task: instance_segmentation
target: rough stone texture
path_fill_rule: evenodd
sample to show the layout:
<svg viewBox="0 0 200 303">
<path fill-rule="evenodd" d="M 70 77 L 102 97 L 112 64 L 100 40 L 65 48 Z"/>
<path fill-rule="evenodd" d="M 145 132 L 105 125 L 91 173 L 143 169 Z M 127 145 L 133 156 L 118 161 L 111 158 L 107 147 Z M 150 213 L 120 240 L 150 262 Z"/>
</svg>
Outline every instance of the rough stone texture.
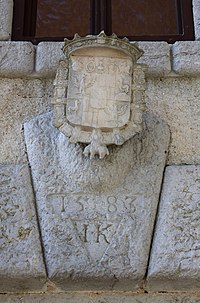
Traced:
<svg viewBox="0 0 200 303">
<path fill-rule="evenodd" d="M 170 45 L 166 42 L 138 42 L 139 47 L 144 51 L 144 55 L 138 60 L 138 63 L 142 63 L 147 65 L 146 74 L 148 76 L 159 77 L 168 75 L 171 71 L 170 52 Z"/>
<path fill-rule="evenodd" d="M 36 65 L 35 69 L 39 76 L 44 77 L 55 77 L 56 72 L 58 65 L 59 60 L 64 59 L 65 57 L 62 51 L 62 47 L 64 46 L 64 42 L 42 42 L 38 44 L 36 52 Z"/>
<path fill-rule="evenodd" d="M 184 78 L 175 78 L 147 79 L 146 102 L 148 111 L 152 112 L 157 116 L 162 118 L 170 126 L 171 136 L 171 142 L 168 160 L 169 164 L 178 163 L 186 163 L 191 164 L 200 163 L 200 131 L 200 122 L 199 118 L 200 112 L 199 102 L 200 90 L 200 79 L 196 78 Z M 17 79 L 0 79 L 0 163 L 4 164 L 24 162 L 26 160 L 22 132 L 22 123 L 29 120 L 35 116 L 51 109 L 50 103 L 53 95 L 53 80 L 41 80 L 37 79 L 33 80 Z"/>
<path fill-rule="evenodd" d="M 126 293 L 107 292 L 101 293 L 100 292 L 96 293 L 86 293 L 88 292 L 79 293 L 73 292 L 75 293 L 61 294 L 40 294 L 18 295 L 0 295 L 0 303 L 67 303 L 123 303 L 121 302 L 128 303 L 188 303 L 200 303 L 200 296 L 195 294 L 191 295 L 183 294 L 185 295 L 177 294 L 135 294 L 130 292 Z"/>
<path fill-rule="evenodd" d="M 137 42 L 138 46 L 145 52 L 143 56 L 138 60 L 138 63 L 143 63 L 148 65 L 147 70 L 147 76 L 165 76 L 170 73 L 171 69 L 170 56 L 170 47 L 168 43 L 164 42 Z M 63 46 L 63 42 L 42 42 L 37 46 L 36 57 L 36 71 L 40 76 L 45 77 L 55 77 L 56 71 L 58 64 L 59 60 L 64 59 L 64 55 L 61 49 Z"/>
<path fill-rule="evenodd" d="M 32 73 L 34 69 L 34 65 L 35 49 L 31 42 L 0 42 L 0 76 L 3 77 L 19 77 L 26 76 Z"/>
<path fill-rule="evenodd" d="M 200 41 L 180 41 L 175 43 L 172 47 L 172 52 L 173 60 L 172 65 L 173 63 L 173 70 L 180 75 L 187 76 L 199 76 L 200 74 Z"/>
<path fill-rule="evenodd" d="M 28 167 L 22 165 L 11 165 L 7 166 L 0 166 L 0 209 L 1 207 L 0 217 L 0 292 L 24 291 L 31 290 L 40 289 L 43 287 L 45 280 L 45 269 L 44 267 L 38 231 L 34 205 L 34 200 Z"/>
<path fill-rule="evenodd" d="M 196 165 L 186 165 L 182 166 L 169 166 L 166 170 L 160 205 L 151 255 L 148 276 L 148 289 L 158 291 L 173 291 L 177 290 L 186 291 L 198 291 L 200 283 L 200 223 L 200 166 Z"/>
<path fill-rule="evenodd" d="M 0 40 L 9 40 L 11 36 L 12 17 L 13 13 L 13 0 L 0 0 L 0 10 L 1 14 L 0 27 Z"/>
<path fill-rule="evenodd" d="M 90 160 L 82 155 L 84 146 L 79 144 L 70 144 L 67 138 L 56 129 L 51 126 L 51 115 L 43 115 L 25 124 L 25 137 L 28 155 L 31 167 L 37 203 L 41 229 L 49 278 L 58 286 L 64 289 L 124 289 L 133 289 L 140 286 L 146 271 L 152 232 L 166 157 L 169 138 L 169 132 L 167 126 L 155 118 L 147 116 L 144 125 L 144 131 L 127 142 L 121 147 L 109 146 L 110 155 L 102 160 L 96 159 Z"/>
<path fill-rule="evenodd" d="M 195 0 L 191 1 L 193 2 L 193 12 L 194 22 L 195 38 L 196 40 L 200 40 L 200 0 Z"/>
<path fill-rule="evenodd" d="M 168 160 L 169 164 L 175 164 L 184 163 L 193 164 L 200 163 L 200 118 L 200 108 L 199 104 L 200 88 L 200 79 L 174 78 L 162 79 L 150 79 L 147 81 L 146 100 L 147 107 L 149 111 L 162 118 L 170 126 L 171 136 L 171 142 Z"/>
<path fill-rule="evenodd" d="M 25 148 L 22 130 L 23 126 L 22 124 L 36 115 L 43 113 L 50 110 L 50 98 L 52 87 L 52 81 L 42 81 L 38 79 L 33 80 L 17 79 L 0 79 L 0 149 L 0 163 L 3 164 L 26 162 L 26 157 Z"/>
</svg>

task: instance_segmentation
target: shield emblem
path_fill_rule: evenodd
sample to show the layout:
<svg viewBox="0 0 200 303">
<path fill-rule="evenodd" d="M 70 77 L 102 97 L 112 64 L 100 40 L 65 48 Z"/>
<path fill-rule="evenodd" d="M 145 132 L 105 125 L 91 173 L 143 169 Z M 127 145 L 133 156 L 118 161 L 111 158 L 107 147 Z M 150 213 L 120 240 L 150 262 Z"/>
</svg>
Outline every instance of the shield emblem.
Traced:
<svg viewBox="0 0 200 303">
<path fill-rule="evenodd" d="M 69 86 L 67 96 L 67 112 L 66 116 L 68 121 L 72 124 L 91 128 L 92 129 L 101 129 L 105 128 L 110 129 L 122 127 L 128 122 L 130 115 L 131 91 L 132 61 L 129 59 L 98 57 L 95 58 L 91 57 L 72 56 L 70 59 L 69 80 Z"/>
<path fill-rule="evenodd" d="M 129 43 L 127 39 L 120 40 L 115 34 L 109 37 L 102 33 L 97 36 L 90 36 L 83 38 L 76 35 L 73 40 L 66 40 L 65 45 L 63 49 L 66 59 L 60 63 L 55 80 L 55 95 L 53 100 L 54 108 L 54 125 L 60 129 L 63 133 L 69 137 L 71 142 L 76 143 L 76 142 L 91 143 L 84 149 L 84 154 L 92 158 L 97 154 L 101 158 L 109 154 L 107 145 L 114 144 L 120 145 L 141 130 L 143 103 L 143 95 L 145 82 L 143 69 L 141 65 L 136 63 L 137 59 L 142 55 L 142 51 L 135 45 Z"/>
</svg>

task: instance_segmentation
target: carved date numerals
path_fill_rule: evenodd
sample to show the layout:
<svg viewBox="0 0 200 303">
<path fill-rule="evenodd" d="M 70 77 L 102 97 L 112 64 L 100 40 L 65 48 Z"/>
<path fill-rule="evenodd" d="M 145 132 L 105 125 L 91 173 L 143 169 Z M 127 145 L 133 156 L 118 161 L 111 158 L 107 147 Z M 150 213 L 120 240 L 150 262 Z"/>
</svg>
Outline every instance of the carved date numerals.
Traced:
<svg viewBox="0 0 200 303">
<path fill-rule="evenodd" d="M 104 216 L 109 215 L 121 215 L 126 213 L 131 216 L 136 212 L 136 208 L 135 204 L 136 202 L 137 196 L 115 196 L 113 195 L 100 197 L 87 195 L 73 196 L 63 193 L 56 194 L 52 194 L 47 196 L 47 209 L 49 213 L 61 215 L 62 213 L 68 215 L 72 216 L 77 214 L 78 216 L 82 215 L 87 217 L 89 213 L 94 215 L 97 214 Z"/>
</svg>

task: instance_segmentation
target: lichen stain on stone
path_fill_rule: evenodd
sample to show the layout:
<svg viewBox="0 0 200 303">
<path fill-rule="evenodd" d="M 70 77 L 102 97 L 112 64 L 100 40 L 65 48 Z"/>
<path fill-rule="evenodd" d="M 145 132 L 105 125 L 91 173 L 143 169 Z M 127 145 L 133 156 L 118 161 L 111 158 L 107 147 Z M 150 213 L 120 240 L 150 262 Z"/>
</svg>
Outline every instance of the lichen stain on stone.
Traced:
<svg viewBox="0 0 200 303">
<path fill-rule="evenodd" d="M 23 240 L 28 237 L 31 231 L 31 229 L 30 228 L 26 228 L 26 229 L 22 227 L 21 226 L 18 230 L 18 238 L 21 240 Z"/>
</svg>

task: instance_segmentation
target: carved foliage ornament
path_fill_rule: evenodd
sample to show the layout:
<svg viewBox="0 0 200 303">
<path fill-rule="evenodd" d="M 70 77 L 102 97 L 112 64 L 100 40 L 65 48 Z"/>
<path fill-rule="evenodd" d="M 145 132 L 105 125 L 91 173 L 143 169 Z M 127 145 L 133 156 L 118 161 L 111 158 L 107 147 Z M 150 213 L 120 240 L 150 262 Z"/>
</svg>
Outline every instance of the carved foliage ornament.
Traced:
<svg viewBox="0 0 200 303">
<path fill-rule="evenodd" d="M 84 155 L 89 156 L 92 158 L 97 154 L 102 159 L 104 156 L 109 154 L 107 146 L 111 144 L 121 145 L 141 130 L 142 126 L 142 113 L 144 109 L 144 98 L 145 82 L 143 66 L 136 63 L 137 59 L 144 53 L 135 44 L 131 44 L 127 38 L 120 39 L 114 34 L 108 37 L 102 32 L 97 36 L 92 36 L 80 37 L 76 34 L 73 40 L 65 39 L 63 51 L 67 59 L 60 61 L 56 76 L 54 83 L 55 88 L 53 101 L 54 113 L 54 126 L 70 138 L 71 143 L 81 142 L 84 143 L 91 143 L 84 149 Z"/>
</svg>

